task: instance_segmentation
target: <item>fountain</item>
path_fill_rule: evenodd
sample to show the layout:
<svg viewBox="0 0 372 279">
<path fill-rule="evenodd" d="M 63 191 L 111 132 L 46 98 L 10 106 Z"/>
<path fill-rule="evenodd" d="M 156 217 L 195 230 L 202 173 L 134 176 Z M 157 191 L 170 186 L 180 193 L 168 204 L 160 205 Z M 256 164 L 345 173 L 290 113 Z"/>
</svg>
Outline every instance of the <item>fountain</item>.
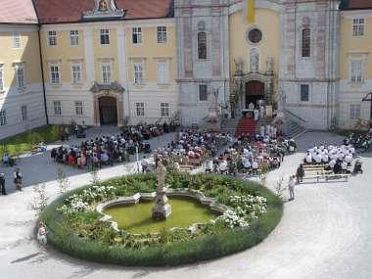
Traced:
<svg viewBox="0 0 372 279">
<path fill-rule="evenodd" d="M 157 167 L 155 171 L 157 179 L 157 186 L 155 200 L 155 204 L 152 210 L 152 218 L 157 221 L 167 219 L 171 213 L 171 207 L 169 203 L 168 204 L 168 199 L 166 193 L 166 188 L 164 187 L 165 183 L 166 169 L 164 165 L 162 164 L 161 160 L 157 159 Z"/>
</svg>

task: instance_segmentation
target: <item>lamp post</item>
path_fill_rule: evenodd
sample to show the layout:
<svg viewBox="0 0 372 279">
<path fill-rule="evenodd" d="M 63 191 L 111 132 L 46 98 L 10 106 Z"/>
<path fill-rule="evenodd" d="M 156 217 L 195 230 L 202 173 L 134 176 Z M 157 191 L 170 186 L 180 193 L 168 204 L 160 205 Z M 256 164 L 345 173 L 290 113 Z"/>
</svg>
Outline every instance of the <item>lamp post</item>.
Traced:
<svg viewBox="0 0 372 279">
<path fill-rule="evenodd" d="M 372 128 L 372 92 L 368 93 L 362 100 L 362 102 L 370 102 L 370 114 L 369 125 L 370 123 L 369 127 Z"/>
</svg>

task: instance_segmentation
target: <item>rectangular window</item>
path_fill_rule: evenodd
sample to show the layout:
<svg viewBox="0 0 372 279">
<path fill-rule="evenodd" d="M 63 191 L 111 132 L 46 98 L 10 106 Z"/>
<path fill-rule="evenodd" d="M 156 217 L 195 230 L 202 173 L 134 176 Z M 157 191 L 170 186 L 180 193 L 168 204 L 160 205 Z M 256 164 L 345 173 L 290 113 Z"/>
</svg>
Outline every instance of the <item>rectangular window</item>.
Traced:
<svg viewBox="0 0 372 279">
<path fill-rule="evenodd" d="M 55 31 L 48 31 L 48 45 L 51 46 L 57 46 L 57 32 Z"/>
<path fill-rule="evenodd" d="M 109 64 L 105 64 L 103 65 L 102 66 L 102 82 L 105 84 L 110 84 L 112 82 L 112 78 L 111 65 Z"/>
<path fill-rule="evenodd" d="M 164 61 L 157 63 L 157 67 L 158 83 L 163 84 L 165 84 L 169 82 L 169 75 L 168 62 Z"/>
<path fill-rule="evenodd" d="M 21 113 L 22 121 L 27 121 L 28 119 L 27 107 L 28 106 L 25 105 L 21 106 Z"/>
<path fill-rule="evenodd" d="M 357 19 L 353 19 L 353 36 L 364 36 L 365 20 L 364 18 L 355 18 Z"/>
<path fill-rule="evenodd" d="M 351 69 L 350 70 L 350 81 L 353 83 L 359 83 L 363 82 L 363 61 L 361 60 L 351 60 L 350 65 Z"/>
<path fill-rule="evenodd" d="M 60 79 L 59 66 L 57 65 L 51 65 L 50 68 L 50 83 L 53 84 L 60 84 Z"/>
<path fill-rule="evenodd" d="M 62 113 L 61 101 L 54 101 L 53 103 L 54 111 L 54 115 L 61 115 Z"/>
<path fill-rule="evenodd" d="M 4 90 L 4 74 L 3 67 L 4 66 L 0 65 L 0 92 Z"/>
<path fill-rule="evenodd" d="M 161 116 L 164 117 L 168 117 L 169 115 L 169 103 L 161 103 L 160 106 L 161 112 Z"/>
<path fill-rule="evenodd" d="M 303 102 L 308 102 L 309 100 L 309 85 L 307 84 L 301 84 L 300 88 L 301 92 L 300 100 Z"/>
<path fill-rule="evenodd" d="M 166 43 L 167 41 L 167 27 L 165 26 L 158 26 L 157 29 L 157 43 Z"/>
<path fill-rule="evenodd" d="M 21 36 L 20 32 L 13 32 L 12 35 L 13 48 L 16 49 L 22 48 L 21 47 Z"/>
<path fill-rule="evenodd" d="M 76 115 L 83 115 L 83 105 L 82 101 L 75 101 L 75 111 Z"/>
<path fill-rule="evenodd" d="M 136 115 L 142 117 L 145 115 L 144 107 L 144 103 L 136 103 Z"/>
<path fill-rule="evenodd" d="M 202 101 L 207 101 L 207 85 L 205 84 L 200 84 L 199 87 L 199 100 Z"/>
<path fill-rule="evenodd" d="M 302 57 L 310 57 L 311 55 L 311 32 L 310 28 L 304 28 L 302 31 Z"/>
<path fill-rule="evenodd" d="M 79 31 L 77 30 L 70 30 L 70 44 L 71 46 L 75 46 L 79 45 Z"/>
<path fill-rule="evenodd" d="M 350 107 L 350 119 L 355 120 L 359 119 L 361 116 L 361 105 L 359 104 L 351 104 Z"/>
<path fill-rule="evenodd" d="M 142 32 L 142 28 L 140 27 L 135 27 L 133 28 L 132 29 L 132 43 L 135 44 L 141 44 L 143 41 Z"/>
<path fill-rule="evenodd" d="M 6 112 L 3 108 L 1 111 L 0 109 L 0 126 L 3 126 L 7 124 L 7 121 Z"/>
<path fill-rule="evenodd" d="M 205 32 L 198 32 L 198 58 L 202 60 L 203 59 L 207 59 L 207 33 Z"/>
<path fill-rule="evenodd" d="M 100 29 L 100 44 L 102 45 L 106 45 L 110 44 L 110 36 L 109 29 Z"/>
<path fill-rule="evenodd" d="M 137 84 L 142 84 L 144 81 L 144 67 L 142 62 L 137 62 L 139 63 L 134 63 L 134 83 Z"/>
<path fill-rule="evenodd" d="M 18 89 L 22 89 L 25 88 L 25 73 L 24 66 L 20 65 L 16 67 L 17 84 Z"/>
<path fill-rule="evenodd" d="M 82 79 L 81 69 L 81 65 L 79 64 L 76 64 L 72 65 L 72 74 L 73 82 L 74 84 L 81 83 Z"/>
</svg>

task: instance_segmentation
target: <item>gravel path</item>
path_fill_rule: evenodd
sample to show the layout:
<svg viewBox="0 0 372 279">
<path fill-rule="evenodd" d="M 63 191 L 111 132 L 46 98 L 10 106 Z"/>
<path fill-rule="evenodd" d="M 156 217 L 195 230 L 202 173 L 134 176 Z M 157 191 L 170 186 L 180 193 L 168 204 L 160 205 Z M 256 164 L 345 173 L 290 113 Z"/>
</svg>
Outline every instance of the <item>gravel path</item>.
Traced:
<svg viewBox="0 0 372 279">
<path fill-rule="evenodd" d="M 372 278 L 372 266 L 370 262 L 372 255 L 372 242 L 370 237 L 372 229 L 370 218 L 372 211 L 372 172 L 365 172 L 364 175 L 353 177 L 347 182 L 320 184 L 301 184 L 295 188 L 296 197 L 294 201 L 286 203 L 283 218 L 279 225 L 265 241 L 250 250 L 214 261 L 171 269 L 125 268 L 96 264 L 77 260 L 54 251 L 45 251 L 39 248 L 34 239 L 33 230 L 36 218 L 31 206 L 33 198 L 32 187 L 26 187 L 24 191 L 11 194 L 5 197 L 0 196 L 0 268 L 2 272 L 1 278 L 47 278 L 63 279 L 78 278 L 179 278 L 287 278 L 324 279 L 328 278 L 345 279 L 353 278 L 364 279 Z M 48 163 L 46 158 L 37 155 L 34 159 L 23 158 L 21 166 L 30 185 L 37 181 L 45 181 L 49 194 L 55 198 L 58 188 L 55 179 L 56 167 Z M 265 181 L 270 188 L 282 177 L 286 179 L 293 173 L 303 157 L 302 152 L 286 157 L 281 168 L 270 173 Z M 304 150 L 314 143 L 314 138 L 321 143 L 338 143 L 341 139 L 326 133 L 313 132 L 302 135 L 298 140 L 299 150 Z M 133 163 L 125 166 L 121 165 L 101 170 L 99 174 L 102 179 L 130 172 L 133 168 Z M 74 182 L 74 187 L 86 184 L 91 176 L 85 173 L 68 173 L 70 182 Z M 372 169 L 372 156 L 363 158 L 363 170 Z M 162 145 L 171 138 L 157 138 L 157 144 Z"/>
</svg>

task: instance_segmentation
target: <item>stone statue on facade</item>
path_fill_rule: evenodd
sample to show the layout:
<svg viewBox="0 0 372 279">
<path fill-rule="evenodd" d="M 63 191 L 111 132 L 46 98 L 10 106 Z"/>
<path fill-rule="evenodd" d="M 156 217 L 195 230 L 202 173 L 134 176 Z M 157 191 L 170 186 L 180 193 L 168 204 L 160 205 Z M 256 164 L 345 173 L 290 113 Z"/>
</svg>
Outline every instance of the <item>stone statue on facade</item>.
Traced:
<svg viewBox="0 0 372 279">
<path fill-rule="evenodd" d="M 267 73 L 273 73 L 274 69 L 274 59 L 271 57 L 269 57 L 266 61 L 266 69 Z"/>
<path fill-rule="evenodd" d="M 215 132 L 220 130 L 218 118 L 218 111 L 219 109 L 217 100 L 218 98 L 218 91 L 213 91 L 208 94 L 208 101 L 209 105 L 208 112 L 208 118 L 207 123 L 208 121 L 208 128 L 207 126 L 208 131 L 210 131 Z"/>
<path fill-rule="evenodd" d="M 155 220 L 163 220 L 167 218 L 171 213 L 171 207 L 169 203 L 168 204 L 168 199 L 166 193 L 165 183 L 166 171 L 166 167 L 162 164 L 161 160 L 157 159 L 157 166 L 155 172 L 157 180 L 157 186 L 154 206 L 152 210 L 152 218 Z"/>
<path fill-rule="evenodd" d="M 236 71 L 235 75 L 243 75 L 243 60 L 240 58 L 236 59 L 238 60 L 234 60 L 235 65 L 236 69 Z"/>
<path fill-rule="evenodd" d="M 257 51 L 258 50 L 252 49 L 250 53 L 250 71 L 253 72 L 258 72 L 259 70 L 259 55 Z"/>
</svg>

